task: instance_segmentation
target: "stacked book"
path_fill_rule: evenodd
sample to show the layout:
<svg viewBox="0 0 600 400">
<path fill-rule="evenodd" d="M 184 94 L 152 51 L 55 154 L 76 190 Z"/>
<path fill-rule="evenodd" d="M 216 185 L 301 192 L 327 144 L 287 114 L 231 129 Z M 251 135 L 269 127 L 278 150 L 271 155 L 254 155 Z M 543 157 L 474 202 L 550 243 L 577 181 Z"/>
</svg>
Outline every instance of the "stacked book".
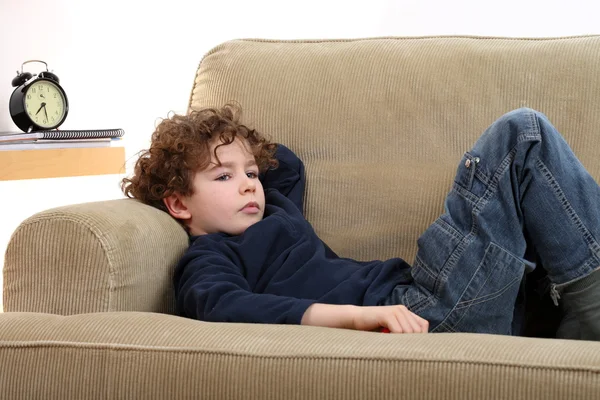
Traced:
<svg viewBox="0 0 600 400">
<path fill-rule="evenodd" d="M 13 150 L 46 149 L 61 148 L 84 147 L 109 147 L 123 137 L 124 133 L 123 129 L 101 129 L 99 130 L 60 130 L 40 131 L 27 133 L 9 132 L 0 132 L 0 151 Z"/>
</svg>

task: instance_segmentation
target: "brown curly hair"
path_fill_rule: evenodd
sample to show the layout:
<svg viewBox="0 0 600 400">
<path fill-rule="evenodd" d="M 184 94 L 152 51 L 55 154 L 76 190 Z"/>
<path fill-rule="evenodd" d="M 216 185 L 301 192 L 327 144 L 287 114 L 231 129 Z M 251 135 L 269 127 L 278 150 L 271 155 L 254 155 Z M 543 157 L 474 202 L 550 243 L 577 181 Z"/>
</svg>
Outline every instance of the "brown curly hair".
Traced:
<svg viewBox="0 0 600 400">
<path fill-rule="evenodd" d="M 206 169 L 211 161 L 210 146 L 216 139 L 222 143 L 214 148 L 215 159 L 220 163 L 216 153 L 218 147 L 232 143 L 236 137 L 245 138 L 262 174 L 269 168 L 276 168 L 278 163 L 274 156 L 277 145 L 271 142 L 258 132 L 240 123 L 241 109 L 237 104 L 228 103 L 221 108 L 206 108 L 192 111 L 186 115 L 175 114 L 159 123 L 152 135 L 150 148 L 140 152 L 134 168 L 134 175 L 130 178 L 124 178 L 121 183 L 121 188 L 126 197 L 135 198 L 158 209 L 169 212 L 162 200 L 176 192 L 187 197 L 193 194 L 193 179 L 196 172 Z"/>
</svg>

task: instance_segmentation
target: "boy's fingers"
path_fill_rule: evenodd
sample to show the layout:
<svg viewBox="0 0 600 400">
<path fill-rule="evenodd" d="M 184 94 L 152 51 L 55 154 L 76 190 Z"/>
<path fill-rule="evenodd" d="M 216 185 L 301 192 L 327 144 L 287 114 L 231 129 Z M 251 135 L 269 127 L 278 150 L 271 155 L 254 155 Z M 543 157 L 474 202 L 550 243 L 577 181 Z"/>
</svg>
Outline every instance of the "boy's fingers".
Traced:
<svg viewBox="0 0 600 400">
<path fill-rule="evenodd" d="M 422 331 L 425 333 L 427 333 L 429 329 L 429 322 L 421 317 L 415 314 L 417 320 L 420 326 L 422 327 Z"/>
<path fill-rule="evenodd" d="M 397 319 L 402 328 L 402 332 L 405 333 L 412 333 L 415 331 L 414 330 L 409 318 L 404 314 L 404 315 L 401 314 L 396 316 Z"/>
<path fill-rule="evenodd" d="M 415 317 L 413 317 L 412 320 L 413 324 L 416 325 L 415 330 L 415 332 L 423 333 L 427 332 L 427 329 L 425 325 L 422 321 Z"/>
<path fill-rule="evenodd" d="M 393 311 L 389 313 L 384 321 L 385 323 L 381 325 L 385 327 L 392 333 L 428 333 L 428 321 L 413 313 L 404 306 L 394 306 L 396 307 Z"/>
<path fill-rule="evenodd" d="M 429 325 L 428 321 L 424 319 L 418 315 L 406 309 L 406 311 L 409 315 L 411 319 L 411 323 L 412 322 L 418 326 L 416 327 L 415 328 L 415 332 L 423 333 L 427 333 L 428 331 L 428 325 Z"/>
<path fill-rule="evenodd" d="M 401 326 L 396 318 L 390 318 L 390 319 L 387 326 L 388 330 L 392 333 L 403 333 L 402 327 Z"/>
<path fill-rule="evenodd" d="M 398 314 L 398 318 L 406 322 L 403 324 L 409 327 L 405 332 L 408 333 L 420 333 L 422 330 L 421 326 L 416 319 L 418 316 L 410 311 L 407 307 L 404 306 L 399 308 L 400 312 Z"/>
<path fill-rule="evenodd" d="M 412 330 L 412 333 L 420 333 L 422 332 L 422 328 L 418 321 L 415 317 L 415 315 L 409 312 L 406 317 L 407 317 L 408 322 L 411 326 Z"/>
</svg>

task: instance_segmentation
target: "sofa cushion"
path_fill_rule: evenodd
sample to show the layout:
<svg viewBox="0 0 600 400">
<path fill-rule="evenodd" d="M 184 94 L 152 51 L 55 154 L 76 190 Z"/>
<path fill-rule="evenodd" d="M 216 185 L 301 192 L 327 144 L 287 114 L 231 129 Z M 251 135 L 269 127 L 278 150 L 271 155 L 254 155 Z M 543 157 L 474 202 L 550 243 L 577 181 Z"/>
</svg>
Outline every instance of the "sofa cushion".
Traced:
<svg viewBox="0 0 600 400">
<path fill-rule="evenodd" d="M 455 334 L 413 334 L 399 335 L 303 326 L 223 323 L 207 323 L 166 315 L 150 313 L 119 312 L 61 316 L 31 313 L 10 313 L 1 315 L 0 364 L 10 367 L 0 377 L 3 398 L 18 399 L 44 398 L 61 399 L 97 398 L 182 399 L 194 398 L 225 399 L 350 399 L 407 398 L 440 399 L 508 399 L 549 398 L 592 399 L 597 392 L 600 374 L 600 343 L 527 338 L 459 333 Z"/>
</svg>

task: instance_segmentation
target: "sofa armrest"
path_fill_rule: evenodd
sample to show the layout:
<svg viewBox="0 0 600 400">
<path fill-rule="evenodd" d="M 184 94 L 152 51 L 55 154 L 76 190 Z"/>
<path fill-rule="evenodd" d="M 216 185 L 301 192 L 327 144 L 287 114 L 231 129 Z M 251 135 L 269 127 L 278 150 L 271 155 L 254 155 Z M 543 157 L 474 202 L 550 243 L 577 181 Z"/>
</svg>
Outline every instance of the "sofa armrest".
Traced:
<svg viewBox="0 0 600 400">
<path fill-rule="evenodd" d="M 173 313 L 174 309 L 171 278 L 174 267 L 188 245 L 188 238 L 184 229 L 166 213 L 132 199 L 121 199 L 108 201 L 93 202 L 54 208 L 36 214 L 23 221 L 13 234 L 7 247 L 3 275 L 3 302 L 5 311 L 27 311 L 67 315 L 81 313 L 117 311 L 143 311 Z"/>
<path fill-rule="evenodd" d="M 6 366 L 0 376 L 3 398 L 19 399 L 44 398 L 69 399 L 73 398 L 206 399 L 385 399 L 407 398 L 434 399 L 590 399 L 597 398 L 600 381 L 600 342 L 591 342 L 460 333 L 414 334 L 387 334 L 295 325 L 279 325 L 210 323 L 155 313 L 120 312 L 65 316 L 31 313 L 0 313 L 0 364 Z"/>
</svg>

